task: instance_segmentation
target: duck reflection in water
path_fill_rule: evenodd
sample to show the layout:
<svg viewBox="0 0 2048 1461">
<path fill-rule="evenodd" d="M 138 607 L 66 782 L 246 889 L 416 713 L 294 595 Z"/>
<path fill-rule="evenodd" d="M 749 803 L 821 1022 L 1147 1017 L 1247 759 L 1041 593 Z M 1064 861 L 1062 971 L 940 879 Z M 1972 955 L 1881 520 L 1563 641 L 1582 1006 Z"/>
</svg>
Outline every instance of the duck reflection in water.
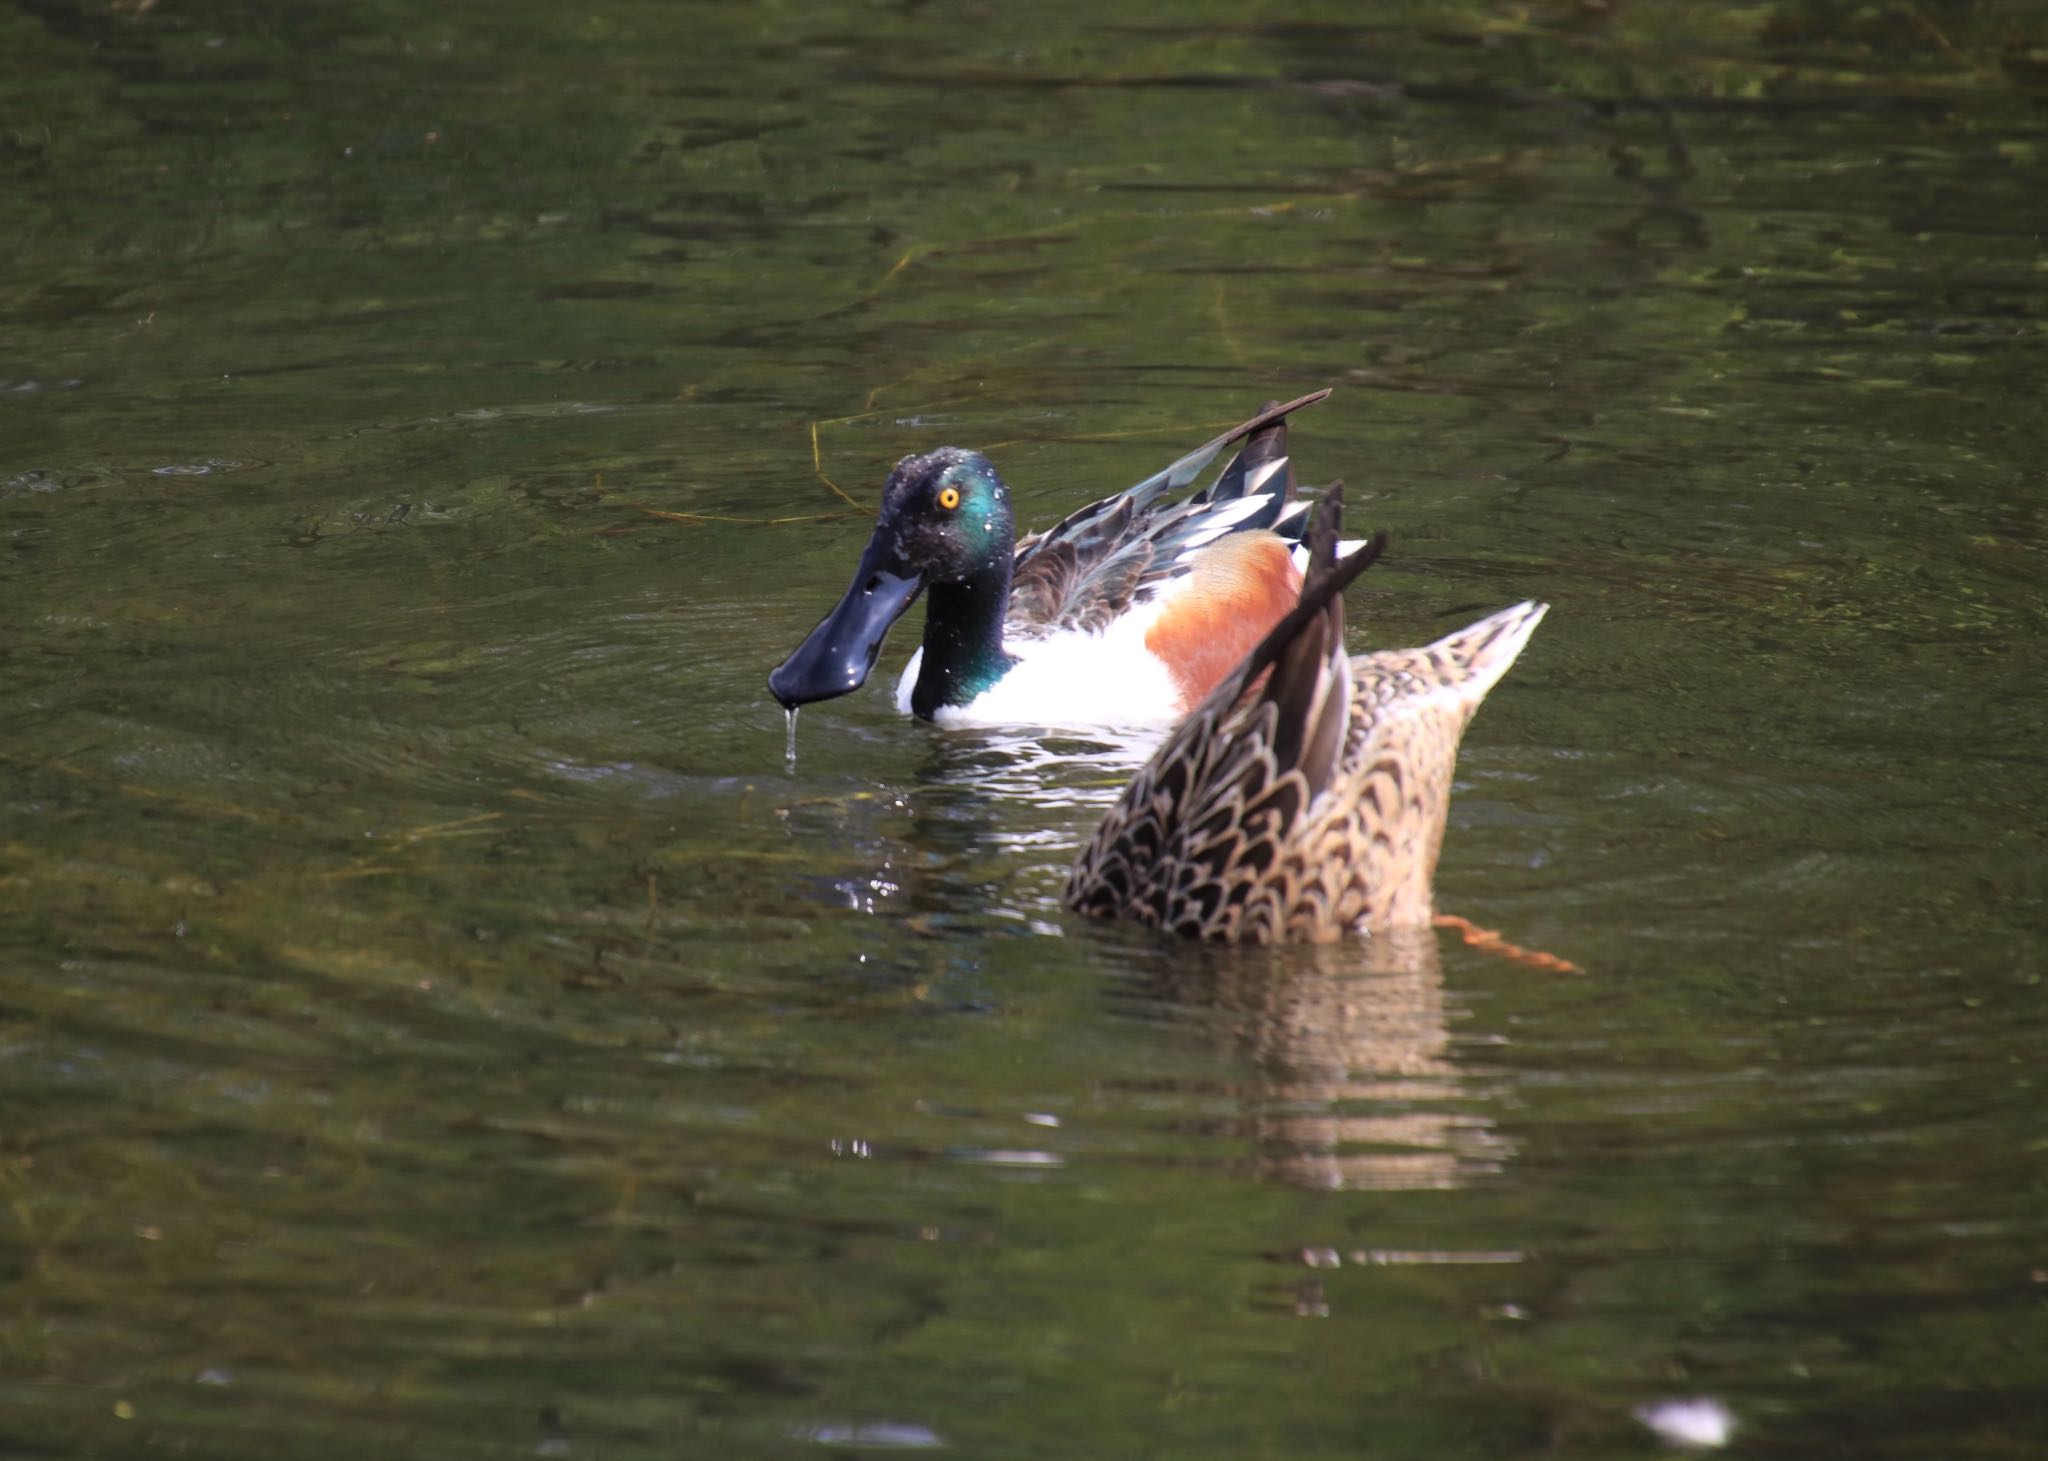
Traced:
<svg viewBox="0 0 2048 1461">
<path fill-rule="evenodd" d="M 1428 930 L 1402 930 L 1361 943 L 1232 951 L 1189 947 L 1151 963 L 1134 992 L 1172 1019 L 1208 1026 L 1236 1058 L 1250 1063 L 1257 1075 L 1228 1093 L 1241 1110 L 1230 1133 L 1250 1146 L 1257 1176 L 1315 1189 L 1446 1190 L 1500 1169 L 1506 1146 L 1470 1102 L 1452 1059 L 1437 935 Z"/>
</svg>

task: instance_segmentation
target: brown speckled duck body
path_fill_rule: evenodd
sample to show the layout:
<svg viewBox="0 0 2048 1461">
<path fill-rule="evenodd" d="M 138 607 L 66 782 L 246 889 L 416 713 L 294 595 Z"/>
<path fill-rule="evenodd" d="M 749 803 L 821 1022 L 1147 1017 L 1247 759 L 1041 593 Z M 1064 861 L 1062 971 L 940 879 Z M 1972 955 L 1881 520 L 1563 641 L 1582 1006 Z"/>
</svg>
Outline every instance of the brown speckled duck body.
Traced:
<svg viewBox="0 0 2048 1461">
<path fill-rule="evenodd" d="M 1341 560 L 1334 557 L 1342 491 L 1332 487 L 1311 532 L 1311 563 L 1299 604 L 1191 714 L 1136 777 L 1076 861 L 1066 887 L 1067 902 L 1084 913 L 1129 919 L 1187 936 L 1232 942 L 1331 941 L 1357 931 L 1426 926 L 1432 917 L 1432 881 L 1443 836 L 1457 748 L 1482 698 L 1516 658 L 1548 607 L 1531 601 L 1496 613 L 1426 647 L 1349 656 L 1344 649 L 1342 589 L 1384 549 L 1384 537 Z"/>
</svg>

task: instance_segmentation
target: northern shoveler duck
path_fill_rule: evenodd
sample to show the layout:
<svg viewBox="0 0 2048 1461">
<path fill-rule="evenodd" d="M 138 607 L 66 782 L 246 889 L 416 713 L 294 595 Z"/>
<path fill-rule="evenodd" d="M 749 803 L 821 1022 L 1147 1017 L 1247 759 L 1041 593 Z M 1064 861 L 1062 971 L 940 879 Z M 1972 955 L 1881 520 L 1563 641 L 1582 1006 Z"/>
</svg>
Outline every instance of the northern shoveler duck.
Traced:
<svg viewBox="0 0 2048 1461">
<path fill-rule="evenodd" d="M 1299 599 L 1307 503 L 1298 502 L 1286 446 L 1287 415 L 1328 396 L 1325 389 L 1266 409 L 1131 488 L 1080 509 L 1046 532 L 1016 542 L 1009 490 L 986 456 L 951 446 L 904 458 L 887 478 L 875 527 L 845 596 L 768 679 L 773 696 L 787 709 L 851 692 L 866 681 L 887 632 L 923 590 L 928 596 L 922 645 L 905 670 L 897 696 L 900 710 L 945 724 L 1169 725 L 1191 710 Z M 1234 440 L 1247 442 L 1211 486 L 1183 501 L 1163 505 Z"/>
<path fill-rule="evenodd" d="M 1189 936 L 1241 942 L 1331 941 L 1353 931 L 1428 926 L 1432 916 L 1432 881 L 1444 831 L 1454 762 L 1463 732 L 1487 691 L 1512 664 L 1548 608 L 1530 601 L 1497 613 L 1423 648 L 1349 656 L 1343 644 L 1342 589 L 1384 549 L 1384 535 L 1345 559 L 1333 554 L 1342 492 L 1331 488 L 1310 534 L 1311 562 L 1299 602 L 1171 735 L 1133 781 L 1071 869 L 1066 901 L 1084 913 L 1129 919 Z"/>
</svg>

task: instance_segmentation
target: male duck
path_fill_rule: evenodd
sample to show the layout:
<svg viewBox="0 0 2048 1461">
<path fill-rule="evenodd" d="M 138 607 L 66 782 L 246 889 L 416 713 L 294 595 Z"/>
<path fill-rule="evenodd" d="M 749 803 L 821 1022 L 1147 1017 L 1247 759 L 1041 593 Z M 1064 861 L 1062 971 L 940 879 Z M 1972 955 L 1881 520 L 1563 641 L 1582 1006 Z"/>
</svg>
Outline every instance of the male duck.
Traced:
<svg viewBox="0 0 2048 1461">
<path fill-rule="evenodd" d="M 846 595 L 769 678 L 770 691 L 786 709 L 841 695 L 863 685 L 893 622 L 928 590 L 923 643 L 905 670 L 898 692 L 899 708 L 923 719 L 968 724 L 1166 725 L 1186 714 L 1298 600 L 1301 578 L 1295 552 L 1307 520 L 1286 455 L 1286 417 L 1330 394 L 1326 389 L 1267 409 L 1129 489 L 1080 509 L 1047 531 L 1016 542 L 1008 488 L 981 453 L 949 447 L 902 459 L 887 479 L 876 524 Z M 1161 506 L 1161 498 L 1185 487 L 1224 447 L 1241 438 L 1247 443 L 1210 487 L 1181 502 Z"/>
<path fill-rule="evenodd" d="M 1333 553 L 1342 493 L 1333 486 L 1310 533 L 1311 563 L 1299 602 L 1206 698 L 1140 771 L 1074 864 L 1065 892 L 1068 903 L 1086 914 L 1126 918 L 1186 935 L 1239 942 L 1332 941 L 1352 931 L 1427 926 L 1432 916 L 1431 886 L 1445 825 L 1453 766 L 1461 735 L 1488 689 L 1509 669 L 1548 607 L 1525 601 L 1425 647 L 1349 656 L 1344 647 L 1341 590 L 1384 549 L 1385 536 L 1340 562 Z"/>
</svg>

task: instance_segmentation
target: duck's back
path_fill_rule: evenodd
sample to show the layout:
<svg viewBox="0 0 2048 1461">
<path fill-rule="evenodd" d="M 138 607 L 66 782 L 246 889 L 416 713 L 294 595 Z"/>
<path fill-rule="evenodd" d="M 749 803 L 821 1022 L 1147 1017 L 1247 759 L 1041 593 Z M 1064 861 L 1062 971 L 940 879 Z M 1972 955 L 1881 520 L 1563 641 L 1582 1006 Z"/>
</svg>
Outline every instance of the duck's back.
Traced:
<svg viewBox="0 0 2048 1461">
<path fill-rule="evenodd" d="M 1459 742 L 1481 699 L 1512 663 L 1547 610 L 1526 602 L 1488 617 L 1426 647 L 1346 657 L 1337 649 L 1317 676 L 1283 662 L 1274 670 L 1277 689 L 1225 711 L 1211 703 L 1144 770 L 1077 862 L 1067 890 L 1071 904 L 1093 914 L 1127 917 L 1182 934 L 1236 942 L 1331 941 L 1358 930 L 1427 926 L 1433 913 L 1431 886 L 1442 841 Z M 1348 700 L 1341 749 L 1313 729 L 1335 725 L 1280 682 L 1344 689 Z"/>
<path fill-rule="evenodd" d="M 1386 928 L 1426 926 L 1433 914 L 1432 885 L 1444 834 L 1457 755 L 1463 733 L 1488 691 L 1511 666 L 1548 609 L 1542 604 L 1525 601 L 1420 649 L 1385 651 L 1353 657 L 1351 710 L 1339 775 L 1313 805 L 1285 852 L 1296 889 L 1283 915 L 1292 937 L 1324 942 L 1357 926 Z"/>
</svg>

